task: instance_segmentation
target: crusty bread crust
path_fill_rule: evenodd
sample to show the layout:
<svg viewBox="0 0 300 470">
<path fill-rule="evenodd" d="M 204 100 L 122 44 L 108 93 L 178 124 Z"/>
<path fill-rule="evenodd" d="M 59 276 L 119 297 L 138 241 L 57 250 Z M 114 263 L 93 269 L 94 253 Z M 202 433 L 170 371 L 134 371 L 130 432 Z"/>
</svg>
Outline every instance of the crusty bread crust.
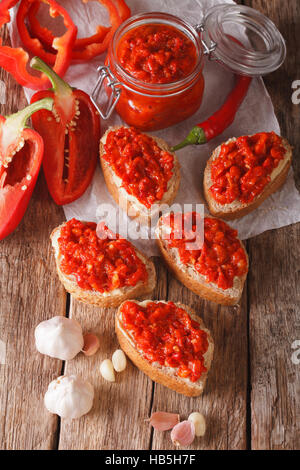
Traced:
<svg viewBox="0 0 300 470">
<path fill-rule="evenodd" d="M 220 288 L 215 284 L 211 282 L 207 282 L 204 276 L 197 272 L 192 265 L 185 265 L 180 262 L 176 248 L 169 249 L 167 245 L 167 240 L 164 240 L 161 235 L 162 233 L 162 218 L 160 218 L 155 232 L 156 240 L 162 256 L 169 269 L 180 282 L 193 292 L 203 298 L 219 304 L 231 306 L 232 305 L 236 305 L 239 301 L 243 291 L 243 287 L 247 276 L 247 272 L 242 276 L 234 278 L 234 283 L 233 287 L 225 290 Z M 248 266 L 249 268 L 249 260 L 248 255 L 242 242 L 239 240 L 246 256 Z"/>
<path fill-rule="evenodd" d="M 201 318 L 189 307 L 180 303 L 174 303 L 179 307 L 187 311 L 193 319 L 199 323 L 201 328 L 207 333 L 208 337 L 209 346 L 207 351 L 204 355 L 205 362 L 204 362 L 207 372 L 203 373 L 199 380 L 196 382 L 192 382 L 188 379 L 181 378 L 175 375 L 175 369 L 168 367 L 163 367 L 158 364 L 152 364 L 143 357 L 143 353 L 136 348 L 133 337 L 124 328 L 121 321 L 121 305 L 116 313 L 115 324 L 116 333 L 121 347 L 125 353 L 139 369 L 149 376 L 152 380 L 165 386 L 177 392 L 190 397 L 198 396 L 202 394 L 213 357 L 214 345 L 210 332 L 205 326 Z M 144 305 L 152 301 L 138 302 L 136 301 L 137 304 Z"/>
<path fill-rule="evenodd" d="M 240 218 L 255 210 L 259 206 L 272 194 L 281 188 L 287 177 L 291 165 L 292 155 L 292 148 L 286 139 L 282 138 L 282 143 L 286 150 L 286 154 L 283 161 L 279 164 L 277 169 L 274 169 L 271 175 L 271 180 L 261 193 L 250 203 L 242 203 L 238 201 L 234 201 L 233 203 L 223 205 L 218 203 L 212 196 L 209 190 L 212 185 L 211 174 L 211 166 L 213 162 L 219 155 L 221 149 L 221 145 L 215 149 L 212 155 L 208 161 L 204 173 L 204 180 L 203 182 L 204 194 L 210 213 L 217 217 L 227 220 L 232 220 Z M 225 143 L 229 143 L 236 140 L 236 138 L 232 138 Z"/>
<path fill-rule="evenodd" d="M 65 275 L 60 268 L 61 257 L 59 252 L 58 239 L 60 235 L 60 231 L 64 224 L 53 230 L 50 237 L 54 251 L 57 271 L 59 278 L 68 293 L 81 302 L 95 305 L 106 308 L 111 307 L 116 307 L 126 300 L 140 298 L 140 299 L 149 298 L 155 287 L 156 283 L 156 272 L 153 262 L 146 257 L 135 247 L 134 247 L 137 254 L 146 266 L 148 274 L 148 279 L 147 283 L 139 282 L 133 287 L 123 287 L 106 293 L 102 293 L 92 290 L 86 290 L 79 287 L 74 276 L 70 275 Z"/>
<path fill-rule="evenodd" d="M 109 132 L 116 130 L 121 127 L 110 127 L 102 137 L 100 143 L 100 161 L 104 177 L 108 190 L 117 204 L 125 211 L 126 211 L 128 216 L 139 221 L 144 224 L 149 224 L 151 219 L 151 210 L 142 205 L 135 197 L 127 193 L 124 188 L 121 188 L 121 180 L 118 185 L 115 180 L 117 178 L 113 170 L 103 157 L 105 153 L 104 145 Z M 173 175 L 168 183 L 168 188 L 161 201 L 155 202 L 159 206 L 163 204 L 171 205 L 176 197 L 180 184 L 180 165 L 176 156 L 170 149 L 166 143 L 166 142 L 161 139 L 154 136 L 151 136 L 157 143 L 160 148 L 171 153 L 174 157 L 174 162 Z M 152 210 L 152 217 L 155 215 Z M 159 213 L 159 207 L 156 212 Z"/>
</svg>

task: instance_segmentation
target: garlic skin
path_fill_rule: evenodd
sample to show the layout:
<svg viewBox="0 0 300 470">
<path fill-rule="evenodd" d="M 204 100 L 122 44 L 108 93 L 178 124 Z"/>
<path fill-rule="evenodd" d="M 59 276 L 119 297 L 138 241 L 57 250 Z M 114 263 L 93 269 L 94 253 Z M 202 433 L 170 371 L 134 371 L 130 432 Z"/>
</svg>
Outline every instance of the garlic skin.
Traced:
<svg viewBox="0 0 300 470">
<path fill-rule="evenodd" d="M 72 359 L 83 349 L 84 342 L 81 325 L 76 320 L 62 316 L 56 316 L 48 320 L 42 322 L 35 328 L 35 341 L 37 350 L 42 354 L 65 361 Z"/>
<path fill-rule="evenodd" d="M 195 436 L 199 437 L 203 437 L 205 435 L 206 429 L 206 424 L 204 416 L 200 413 L 198 412 L 194 412 L 189 415 L 188 420 L 194 423 L 195 429 Z"/>
<path fill-rule="evenodd" d="M 150 418 L 150 425 L 152 425 L 155 430 L 162 431 L 166 431 L 172 429 L 175 425 L 179 423 L 180 418 L 179 414 L 164 412 L 157 411 L 157 412 L 152 413 L 152 414 Z"/>
<path fill-rule="evenodd" d="M 195 427 L 193 422 L 191 421 L 186 420 L 179 423 L 174 426 L 171 432 L 171 437 L 173 444 L 174 444 L 179 447 L 185 447 L 190 445 L 194 441 L 195 435 Z"/>
<path fill-rule="evenodd" d="M 94 388 L 88 381 L 84 381 L 80 376 L 74 375 L 68 376 L 61 376 L 54 380 L 49 384 L 48 389 L 44 397 L 44 402 L 45 406 L 49 412 L 59 415 L 61 418 L 74 419 L 79 418 L 89 412 L 93 405 L 94 393 Z"/>
<path fill-rule="evenodd" d="M 100 368 L 100 372 L 103 378 L 106 380 L 110 382 L 115 382 L 115 377 L 113 365 L 111 360 L 110 359 L 106 359 L 101 363 Z"/>
<path fill-rule="evenodd" d="M 121 372 L 125 370 L 127 363 L 126 356 L 123 350 L 119 349 L 115 351 L 112 356 L 112 360 L 113 366 L 116 372 Z"/>
</svg>

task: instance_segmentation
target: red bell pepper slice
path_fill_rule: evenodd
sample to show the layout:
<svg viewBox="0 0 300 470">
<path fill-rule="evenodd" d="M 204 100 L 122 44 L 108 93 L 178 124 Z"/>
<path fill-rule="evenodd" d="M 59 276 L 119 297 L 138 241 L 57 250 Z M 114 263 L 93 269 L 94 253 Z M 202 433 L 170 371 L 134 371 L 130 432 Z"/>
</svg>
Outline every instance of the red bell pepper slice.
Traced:
<svg viewBox="0 0 300 470">
<path fill-rule="evenodd" d="M 47 78 L 43 75 L 39 76 L 33 75 L 26 69 L 29 61 L 29 55 L 23 48 L 14 48 L 2 45 L 2 41 L 0 38 L 0 66 L 13 75 L 20 85 L 35 89 L 42 89 L 48 86 L 49 82 Z M 55 64 L 54 69 L 58 74 L 62 75 L 66 72 L 71 60 L 71 51 L 77 35 L 77 29 L 66 11 L 54 0 L 41 0 L 45 3 L 49 4 L 51 8 L 51 15 L 62 15 L 67 29 L 66 33 L 59 38 L 55 39 L 53 46 L 57 51 L 55 58 Z M 9 10 L 19 2 L 15 0 L 3 0 L 0 5 L 0 27 L 9 22 L 10 18 Z M 29 8 L 34 0 L 25 0 Z M 38 47 L 38 40 L 35 38 L 35 46 Z"/>
<path fill-rule="evenodd" d="M 81 90 L 73 89 L 39 58 L 35 56 L 30 63 L 33 68 L 46 74 L 54 87 L 50 90 L 37 92 L 32 98 L 32 103 L 45 97 L 52 97 L 54 101 L 53 112 L 42 110 L 35 114 L 32 119 L 34 128 L 40 133 L 44 140 L 45 146 L 45 152 L 43 162 L 43 167 L 49 191 L 55 202 L 59 205 L 67 204 L 79 198 L 85 191 L 89 185 L 94 174 L 98 158 L 100 134 L 100 118 L 88 95 Z"/>
<path fill-rule="evenodd" d="M 31 129 L 25 128 L 26 122 L 32 114 L 39 110 L 44 109 L 51 110 L 53 105 L 53 100 L 49 98 L 45 98 L 6 118 L 0 115 L 0 241 L 14 231 L 22 219 L 27 207 L 36 183 L 42 160 L 44 146 L 42 137 L 38 133 Z"/>
<path fill-rule="evenodd" d="M 55 38 L 55 37 L 51 30 L 44 26 L 42 26 L 36 16 L 38 12 L 40 5 L 40 0 L 38 0 L 33 3 L 28 12 L 28 22 L 30 30 L 32 36 L 38 39 L 44 45 L 45 49 L 51 52 L 55 52 L 52 47 L 52 44 Z M 82 38 L 77 38 L 73 48 L 76 50 L 81 49 L 85 47 L 90 44 L 98 42 L 102 42 L 104 38 L 110 29 L 111 28 L 100 25 L 96 27 L 97 33 L 90 37 Z"/>
<path fill-rule="evenodd" d="M 110 29 L 100 25 L 97 28 L 97 33 L 92 36 L 84 38 L 77 38 L 75 42 L 72 58 L 77 61 L 84 61 L 89 60 L 102 53 L 106 50 L 113 35 L 116 30 L 121 23 L 131 16 L 131 12 L 124 0 L 96 0 L 107 8 L 110 16 L 111 25 Z M 52 45 L 54 37 L 51 31 L 45 27 L 42 27 L 36 17 L 40 0 L 35 0 L 28 13 L 28 17 L 30 28 L 32 35 L 39 39 L 40 42 L 44 44 L 45 48 L 49 49 Z M 44 50 L 44 56 L 39 55 L 48 63 L 53 62 L 53 57 L 49 56 Z M 81 0 L 86 3 L 90 0 Z"/>
</svg>

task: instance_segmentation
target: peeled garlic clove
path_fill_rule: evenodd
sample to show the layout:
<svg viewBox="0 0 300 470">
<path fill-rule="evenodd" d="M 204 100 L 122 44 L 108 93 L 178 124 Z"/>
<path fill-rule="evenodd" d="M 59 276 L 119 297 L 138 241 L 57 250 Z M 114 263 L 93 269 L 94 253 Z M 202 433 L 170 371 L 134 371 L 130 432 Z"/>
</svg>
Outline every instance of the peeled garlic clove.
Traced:
<svg viewBox="0 0 300 470">
<path fill-rule="evenodd" d="M 200 413 L 198 412 L 194 412 L 189 415 L 188 420 L 194 423 L 195 429 L 195 434 L 197 437 L 201 437 L 205 435 L 206 429 L 206 424 L 204 416 Z"/>
<path fill-rule="evenodd" d="M 150 418 L 150 423 L 154 428 L 155 429 L 159 431 L 166 431 L 172 429 L 175 425 L 179 423 L 180 416 L 177 414 L 165 412 L 159 412 L 159 411 L 153 413 Z"/>
<path fill-rule="evenodd" d="M 93 386 L 87 381 L 83 380 L 80 376 L 74 375 L 68 376 L 61 376 L 51 382 L 45 395 L 44 399 L 44 403 L 47 410 L 54 414 L 56 414 L 63 418 L 72 419 L 80 418 L 80 417 L 89 412 L 93 405 L 94 393 Z"/>
<path fill-rule="evenodd" d="M 91 356 L 95 354 L 99 348 L 100 347 L 100 343 L 98 337 L 95 335 L 91 333 L 88 333 L 83 336 L 84 340 L 84 345 L 82 351 L 86 356 Z"/>
<path fill-rule="evenodd" d="M 174 426 L 171 432 L 171 438 L 173 443 L 177 446 L 181 446 L 183 447 L 188 446 L 194 441 L 195 435 L 195 427 L 193 422 L 191 421 L 186 420 L 181 422 Z"/>
<path fill-rule="evenodd" d="M 62 316 L 56 316 L 48 320 L 42 322 L 35 328 L 35 341 L 37 350 L 41 353 L 61 360 L 68 360 L 72 359 L 82 350 L 84 342 L 81 325 L 76 320 Z"/>
<path fill-rule="evenodd" d="M 111 360 L 110 359 L 106 359 L 101 363 L 100 368 L 100 372 L 103 378 L 108 381 L 113 382 L 115 382 L 115 377 L 113 365 Z"/>
<path fill-rule="evenodd" d="M 113 366 L 116 372 L 121 372 L 124 370 L 125 370 L 127 362 L 126 357 L 124 353 L 120 348 L 113 353 L 112 360 Z"/>
</svg>

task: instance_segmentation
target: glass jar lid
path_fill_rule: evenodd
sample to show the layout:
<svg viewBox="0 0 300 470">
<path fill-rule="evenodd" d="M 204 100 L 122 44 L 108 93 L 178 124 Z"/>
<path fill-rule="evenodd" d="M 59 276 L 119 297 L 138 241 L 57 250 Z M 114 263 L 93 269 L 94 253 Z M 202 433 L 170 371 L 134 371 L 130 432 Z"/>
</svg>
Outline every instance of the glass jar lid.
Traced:
<svg viewBox="0 0 300 470">
<path fill-rule="evenodd" d="M 205 53 L 209 55 L 210 59 L 217 61 L 235 73 L 252 76 L 264 75 L 278 69 L 284 61 L 286 56 L 286 47 L 285 42 L 281 34 L 273 22 L 268 18 L 256 10 L 246 6 L 240 5 L 234 5 L 223 4 L 212 7 L 208 10 L 205 15 L 202 23 L 195 27 L 201 34 L 201 38 Z"/>
</svg>

